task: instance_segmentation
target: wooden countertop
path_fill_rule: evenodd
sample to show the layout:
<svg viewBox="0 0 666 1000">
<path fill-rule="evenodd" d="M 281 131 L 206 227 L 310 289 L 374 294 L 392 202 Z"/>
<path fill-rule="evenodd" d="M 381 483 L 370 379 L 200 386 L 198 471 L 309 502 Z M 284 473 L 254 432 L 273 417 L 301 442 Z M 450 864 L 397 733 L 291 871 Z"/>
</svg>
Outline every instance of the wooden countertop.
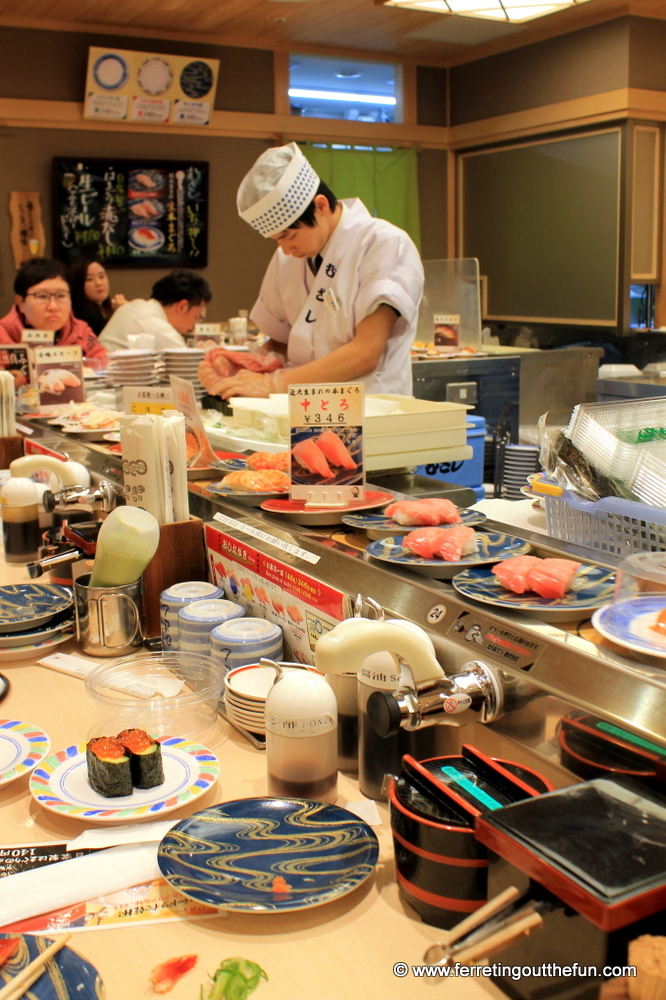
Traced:
<svg viewBox="0 0 666 1000">
<path fill-rule="evenodd" d="M 285 914 L 255 915 L 226 913 L 210 918 L 131 928 L 101 929 L 76 932 L 68 944 L 96 966 L 105 984 L 107 1000 L 139 1000 L 154 996 L 147 977 L 154 966 L 176 956 L 197 952 L 199 963 L 169 993 L 170 1000 L 198 1000 L 200 987 L 223 959 L 239 955 L 261 964 L 270 979 L 257 987 L 256 1000 L 310 1000 L 362 1000 L 373 995 L 385 1000 L 404 1000 L 418 994 L 429 997 L 436 988 L 438 996 L 458 1000 L 486 1000 L 505 996 L 487 979 L 468 978 L 416 982 L 412 974 L 400 979 L 392 973 L 394 963 L 419 964 L 427 947 L 439 939 L 440 931 L 423 923 L 400 899 L 394 875 L 393 855 L 387 806 L 379 804 L 383 825 L 376 828 L 381 848 L 375 875 L 347 897 L 314 909 Z M 28 662 L 0 662 L 0 669 L 12 685 L 0 709 L 2 717 L 35 723 L 49 733 L 54 751 L 90 738 L 96 728 L 96 711 L 81 681 Z M 222 763 L 219 783 L 197 802 L 172 814 L 175 819 L 220 801 L 266 794 L 265 756 L 220 720 L 216 737 L 208 742 Z M 39 841 L 66 841 L 75 838 L 88 824 L 45 811 L 29 795 L 27 775 L 0 789 L 0 834 L 2 845 Z M 340 774 L 338 805 L 362 798 L 355 780 Z M 0 561 L 2 584 L 28 580 L 24 567 L 10 566 Z M 66 652 L 78 652 L 74 639 L 57 648 Z"/>
</svg>

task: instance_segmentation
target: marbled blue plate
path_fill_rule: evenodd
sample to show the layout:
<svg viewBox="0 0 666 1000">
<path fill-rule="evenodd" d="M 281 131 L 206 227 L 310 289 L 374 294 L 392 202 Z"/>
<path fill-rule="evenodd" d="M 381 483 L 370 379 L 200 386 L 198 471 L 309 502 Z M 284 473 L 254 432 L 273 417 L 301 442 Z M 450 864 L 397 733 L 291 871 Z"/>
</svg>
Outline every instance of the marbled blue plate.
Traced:
<svg viewBox="0 0 666 1000">
<path fill-rule="evenodd" d="M 285 912 L 315 907 L 345 895 L 357 887 L 371 875 L 378 857 L 378 841 L 371 828 L 359 818 L 341 807 L 299 798 L 249 798 L 224 803 L 185 818 L 167 833 L 158 850 L 158 864 L 163 875 L 172 886 L 189 898 L 223 909 L 256 913 Z"/>
<path fill-rule="evenodd" d="M 65 586 L 25 583 L 0 587 L 0 632 L 22 631 L 45 622 L 57 613 L 64 610 L 74 604 L 71 590 Z"/>
<path fill-rule="evenodd" d="M 372 557 L 435 579 L 451 579 L 464 567 L 494 563 L 513 556 L 524 555 L 530 551 L 530 544 L 517 537 L 502 533 L 489 533 L 477 532 L 478 552 L 464 557 L 461 561 L 449 562 L 442 559 L 427 559 L 406 551 L 403 547 L 401 537 L 390 537 L 374 541 L 367 546 L 366 550 Z"/>
<path fill-rule="evenodd" d="M 666 594 L 639 596 L 608 605 L 596 611 L 592 618 L 592 624 L 604 637 L 618 644 L 635 651 L 648 653 L 653 656 L 666 657 L 666 636 L 659 642 L 659 635 L 650 627 L 655 624 L 660 613 L 666 611 Z"/>
<path fill-rule="evenodd" d="M 105 996 L 103 983 L 95 967 L 66 945 L 58 951 L 47 965 L 44 972 L 27 991 L 25 997 L 36 1000 L 98 1000 L 104 1000 Z M 13 937 L 21 937 L 17 953 L 0 967 L 0 988 L 8 983 L 42 952 L 53 943 L 53 938 L 29 935 L 1 934 L 0 938 Z"/>
<path fill-rule="evenodd" d="M 281 498 L 287 495 L 289 491 L 281 491 L 263 492 L 251 491 L 243 492 L 215 484 L 204 487 L 207 493 L 224 498 L 253 507 L 258 507 L 266 500 Z"/>
<path fill-rule="evenodd" d="M 375 514 L 351 514 L 342 516 L 342 523 L 359 530 L 367 530 L 369 538 L 377 539 L 389 535 L 396 536 L 408 533 L 419 526 L 402 525 L 393 519 L 381 513 Z M 480 511 L 462 508 L 458 508 L 462 520 L 461 523 L 467 526 L 473 526 L 483 523 L 488 517 Z M 442 524 L 438 527 L 446 528 L 447 524 Z"/>
<path fill-rule="evenodd" d="M 585 618 L 595 609 L 612 600 L 615 583 L 615 572 L 602 567 L 584 564 L 575 573 L 571 588 L 561 600 L 543 598 L 535 593 L 516 594 L 505 589 L 490 569 L 469 569 L 459 573 L 452 580 L 453 587 L 464 596 L 486 604 L 517 611 L 544 620 L 572 620 Z"/>
<path fill-rule="evenodd" d="M 218 464 L 220 468 L 226 472 L 243 471 L 247 469 L 247 460 L 243 458 L 237 458 L 235 459 L 220 459 Z"/>
<path fill-rule="evenodd" d="M 50 621 L 37 628 L 31 628 L 18 632 L 14 631 L 7 635 L 0 633 L 0 649 L 9 649 L 30 644 L 39 644 L 52 638 L 59 633 L 74 628 L 74 616 L 66 616 L 56 622 Z"/>
</svg>

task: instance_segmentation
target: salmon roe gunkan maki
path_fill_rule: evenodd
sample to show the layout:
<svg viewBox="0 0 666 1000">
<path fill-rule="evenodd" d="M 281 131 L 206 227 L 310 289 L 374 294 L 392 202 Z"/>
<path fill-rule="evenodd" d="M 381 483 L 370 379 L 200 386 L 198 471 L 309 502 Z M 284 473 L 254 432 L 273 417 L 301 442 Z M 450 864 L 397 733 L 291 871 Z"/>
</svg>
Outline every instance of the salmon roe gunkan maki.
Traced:
<svg viewBox="0 0 666 1000">
<path fill-rule="evenodd" d="M 127 729 L 118 734 L 117 739 L 129 754 L 130 769 L 133 785 L 137 788 L 146 789 L 161 785 L 164 781 L 164 774 L 162 761 L 161 748 L 159 742 L 140 729 Z"/>
<path fill-rule="evenodd" d="M 121 742 L 112 737 L 99 737 L 89 741 L 86 746 L 86 757 L 88 776 L 88 780 L 92 788 L 101 795 L 108 798 L 115 797 L 128 796 L 132 794 L 133 786 L 130 764 L 130 758 Z"/>
</svg>

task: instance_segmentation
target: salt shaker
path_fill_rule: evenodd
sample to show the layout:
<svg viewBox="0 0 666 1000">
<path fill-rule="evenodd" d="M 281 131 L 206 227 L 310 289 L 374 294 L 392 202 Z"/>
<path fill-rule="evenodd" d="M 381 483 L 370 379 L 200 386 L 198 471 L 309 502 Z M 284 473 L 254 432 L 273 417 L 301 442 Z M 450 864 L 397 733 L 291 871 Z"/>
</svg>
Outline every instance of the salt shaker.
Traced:
<svg viewBox="0 0 666 1000">
<path fill-rule="evenodd" d="M 278 676 L 267 697 L 265 711 L 268 778 L 268 794 L 274 796 L 299 797 L 334 803 L 337 797 L 337 706 L 334 692 L 322 676 L 304 669 L 285 673 L 278 667 Z"/>
</svg>

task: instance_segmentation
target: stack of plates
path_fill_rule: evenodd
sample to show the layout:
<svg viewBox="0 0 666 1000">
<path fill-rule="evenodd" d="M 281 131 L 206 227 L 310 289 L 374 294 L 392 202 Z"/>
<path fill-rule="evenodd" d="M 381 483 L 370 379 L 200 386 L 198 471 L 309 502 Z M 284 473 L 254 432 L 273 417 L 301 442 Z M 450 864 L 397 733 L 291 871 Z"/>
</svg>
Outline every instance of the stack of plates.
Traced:
<svg viewBox="0 0 666 1000">
<path fill-rule="evenodd" d="M 517 500 L 522 499 L 522 490 L 525 486 L 527 477 L 540 471 L 539 450 L 537 446 L 500 443 L 497 447 L 495 477 L 495 496 L 502 499 Z"/>
<path fill-rule="evenodd" d="M 204 358 L 206 352 L 202 349 L 184 348 L 178 349 L 165 349 L 161 353 L 160 380 L 161 384 L 168 384 L 170 375 L 178 376 L 193 383 L 196 395 L 199 401 L 206 391 L 197 376 L 198 366 Z"/>
<path fill-rule="evenodd" d="M 109 356 L 109 365 L 106 372 L 107 383 L 114 386 L 135 385 L 157 385 L 159 380 L 155 366 L 160 352 L 145 350 L 129 349 L 125 350 L 112 352 Z"/>
<path fill-rule="evenodd" d="M 227 715 L 231 721 L 241 728 L 256 734 L 265 734 L 265 705 L 267 696 L 277 676 L 273 668 L 256 664 L 236 668 L 226 675 L 224 696 Z M 290 667 L 282 665 L 283 672 L 288 672 L 302 668 L 296 666 Z"/>
<path fill-rule="evenodd" d="M 73 635 L 72 591 L 68 588 L 56 585 L 30 584 L 18 584 L 0 587 L 0 660 L 5 661 L 20 659 L 37 658 L 41 655 L 47 655 L 50 650 Z"/>
</svg>

